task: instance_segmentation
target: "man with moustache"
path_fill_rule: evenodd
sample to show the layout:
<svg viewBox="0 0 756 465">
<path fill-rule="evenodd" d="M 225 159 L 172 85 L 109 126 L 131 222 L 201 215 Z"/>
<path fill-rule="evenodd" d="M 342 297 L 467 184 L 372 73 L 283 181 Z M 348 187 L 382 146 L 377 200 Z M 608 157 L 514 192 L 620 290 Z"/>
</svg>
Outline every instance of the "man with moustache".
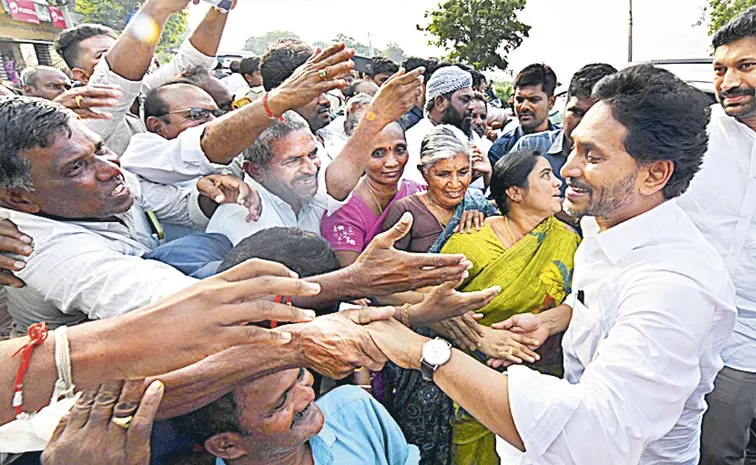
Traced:
<svg viewBox="0 0 756 465">
<path fill-rule="evenodd" d="M 418 167 L 420 158 L 420 149 L 423 139 L 438 124 L 449 124 L 458 128 L 467 136 L 473 149 L 472 162 L 474 182 L 470 186 L 483 190 L 487 186 L 491 171 L 491 166 L 480 150 L 480 136 L 472 130 L 473 111 L 475 106 L 474 95 L 472 88 L 473 79 L 470 73 L 456 66 L 445 66 L 433 73 L 428 82 L 426 88 L 425 117 L 405 133 L 409 158 L 405 168 L 403 178 L 424 185 L 425 181 Z"/>
<path fill-rule="evenodd" d="M 560 129 L 549 121 L 548 115 L 555 102 L 554 92 L 557 85 L 557 78 L 554 72 L 548 65 L 537 63 L 526 67 L 517 74 L 514 83 L 514 109 L 520 125 L 513 126 L 502 134 L 494 143 L 488 153 L 488 157 L 492 165 L 509 152 L 518 140 L 527 134 L 532 134 Z"/>
<path fill-rule="evenodd" d="M 736 290 L 737 321 L 734 332 L 722 351 L 725 366 L 716 378 L 714 389 L 706 398 L 709 408 L 704 416 L 701 445 L 701 465 L 742 465 L 749 436 L 748 430 L 756 410 L 756 282 L 756 9 L 751 8 L 717 31 L 712 38 L 714 50 L 713 64 L 715 89 L 719 105 L 714 105 L 709 126 L 710 142 L 700 173 L 696 175 L 689 190 L 680 200 L 680 205 L 724 259 Z"/>
<path fill-rule="evenodd" d="M 699 168 L 707 146 L 708 98 L 669 72 L 649 65 L 638 65 L 601 79 L 593 93 L 596 102 L 571 135 L 575 145 L 561 173 L 568 183 L 564 208 L 573 216 L 581 216 L 585 238 L 576 252 L 572 292 L 563 305 L 537 314 L 520 314 L 492 326 L 543 341 L 548 335 L 567 330 L 563 337 L 565 378 L 559 379 L 516 364 L 502 375 L 439 339 L 429 340 L 391 320 L 367 326 L 372 338 L 390 360 L 402 367 L 420 370 L 481 423 L 524 453 L 516 462 L 521 465 L 542 464 L 594 464 L 693 465 L 698 463 L 701 420 L 705 409 L 704 396 L 712 390 L 715 377 L 722 366 L 720 352 L 732 331 L 736 318 L 734 289 L 724 261 L 676 203 Z"/>
</svg>

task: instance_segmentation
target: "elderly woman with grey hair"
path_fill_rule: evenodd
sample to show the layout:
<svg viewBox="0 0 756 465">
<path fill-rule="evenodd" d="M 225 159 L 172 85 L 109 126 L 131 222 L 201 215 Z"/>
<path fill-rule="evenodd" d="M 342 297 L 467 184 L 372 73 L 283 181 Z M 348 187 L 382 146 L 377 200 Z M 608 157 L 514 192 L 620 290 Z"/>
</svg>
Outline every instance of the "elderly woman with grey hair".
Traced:
<svg viewBox="0 0 756 465">
<path fill-rule="evenodd" d="M 471 149 L 464 134 L 458 128 L 448 125 L 439 125 L 426 135 L 421 145 L 419 168 L 427 184 L 427 191 L 406 197 L 394 203 L 389 209 L 383 224 L 383 230 L 389 229 L 405 212 L 412 212 L 414 219 L 411 230 L 406 236 L 395 243 L 397 249 L 409 251 L 438 253 L 454 232 L 463 229 L 479 229 L 485 221 L 484 216 L 497 215 L 498 211 L 477 190 L 467 190 L 472 178 Z M 423 380 L 419 371 L 401 369 L 390 362 L 373 380 L 373 393 L 386 407 L 402 429 L 408 442 L 421 448 L 421 465 L 445 465 L 451 462 L 451 421 L 453 414 L 453 402 L 432 382 Z M 423 335 L 434 336 L 431 328 L 412 328 Z"/>
<path fill-rule="evenodd" d="M 484 198 L 482 194 L 468 188 L 472 180 L 471 149 L 466 137 L 459 129 L 450 125 L 439 125 L 426 135 L 421 146 L 419 168 L 427 185 L 427 191 L 410 196 L 394 203 L 389 210 L 383 223 L 383 230 L 389 229 L 406 212 L 412 213 L 414 220 L 410 233 L 395 244 L 395 248 L 412 252 L 425 252 L 438 253 L 452 234 L 465 226 L 469 231 L 473 225 L 478 231 L 482 225 L 484 216 L 488 216 L 498 214 L 496 208 Z"/>
</svg>

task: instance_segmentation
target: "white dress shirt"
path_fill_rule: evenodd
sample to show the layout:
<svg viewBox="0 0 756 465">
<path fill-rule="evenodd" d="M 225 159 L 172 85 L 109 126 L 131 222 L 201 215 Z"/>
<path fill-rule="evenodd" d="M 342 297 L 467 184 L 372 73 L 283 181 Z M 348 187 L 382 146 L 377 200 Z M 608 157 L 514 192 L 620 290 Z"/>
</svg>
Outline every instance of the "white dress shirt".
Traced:
<svg viewBox="0 0 756 465">
<path fill-rule="evenodd" d="M 98 110 L 104 113 L 110 114 L 112 118 L 103 120 L 87 119 L 82 122 L 101 136 L 109 148 L 119 155 L 125 151 L 133 134 L 146 131 L 144 124 L 139 117 L 126 117 L 135 99 L 142 93 L 146 96 L 152 90 L 161 86 L 176 78 L 178 74 L 185 72 L 197 67 L 209 70 L 215 66 L 216 62 L 215 57 L 206 56 L 197 50 L 187 38 L 181 46 L 172 60 L 159 68 L 153 73 L 146 75 L 142 81 L 130 81 L 111 71 L 106 58 L 100 59 L 90 79 L 90 85 L 116 85 L 120 87 L 123 93 L 116 106 Z"/>
<path fill-rule="evenodd" d="M 8 288 L 9 311 L 14 320 L 13 332 L 17 335 L 25 332 L 28 326 L 39 321 L 46 321 L 51 328 L 80 323 L 87 320 L 109 318 L 119 315 L 156 301 L 196 282 L 171 266 L 140 257 L 160 244 L 153 236 L 144 211 L 151 209 L 162 222 L 189 225 L 202 230 L 207 223 L 207 219 L 198 207 L 198 191 L 137 181 L 134 175 L 124 172 L 128 184 L 134 195 L 134 205 L 126 212 L 117 216 L 118 221 L 61 221 L 10 210 L 3 211 L 24 232 L 34 238 L 35 248 L 24 269 L 15 273 L 28 284 L 22 289 Z"/>
<path fill-rule="evenodd" d="M 734 289 L 722 259 L 672 199 L 647 212 L 600 233 L 594 218 L 585 218 L 582 224 L 585 238 L 576 252 L 572 295 L 565 302 L 573 307 L 573 316 L 563 340 L 565 375 L 563 380 L 541 374 L 522 366 L 509 367 L 509 395 L 513 418 L 527 451 L 520 459 L 521 464 L 696 465 L 698 461 L 701 419 L 706 407 L 704 396 L 712 390 L 715 375 L 723 367 L 719 352 L 733 329 L 735 318 Z"/>
<path fill-rule="evenodd" d="M 232 171 L 232 165 L 222 165 L 211 163 L 200 146 L 201 137 L 204 131 L 205 125 L 201 125 L 184 130 L 176 139 L 168 140 L 156 134 L 147 132 L 133 135 L 129 145 L 120 160 L 123 168 L 149 181 L 160 184 L 175 185 L 191 189 L 200 177 L 219 173 Z M 233 174 L 241 178 L 241 171 Z"/>
<path fill-rule="evenodd" d="M 321 235 L 321 220 L 324 214 L 331 215 L 346 203 L 337 201 L 326 193 L 324 184 L 320 175 L 318 190 L 310 202 L 304 205 L 299 212 L 294 212 L 291 206 L 279 197 L 269 191 L 247 175 L 244 180 L 253 187 L 259 194 L 262 205 L 262 213 L 259 220 L 247 223 L 246 218 L 249 212 L 245 207 L 235 204 L 225 204 L 218 207 L 209 222 L 206 232 L 223 234 L 235 245 L 245 238 L 259 231 L 275 227 L 288 227 L 297 228 Z"/>
<path fill-rule="evenodd" d="M 712 118 L 709 127 L 709 146 L 700 172 L 696 174 L 687 192 L 681 197 L 679 204 L 724 259 L 735 286 L 738 317 L 735 329 L 722 354 L 726 366 L 743 371 L 756 373 L 756 132 L 734 118 L 726 115 L 718 103 L 712 109 Z"/>
</svg>

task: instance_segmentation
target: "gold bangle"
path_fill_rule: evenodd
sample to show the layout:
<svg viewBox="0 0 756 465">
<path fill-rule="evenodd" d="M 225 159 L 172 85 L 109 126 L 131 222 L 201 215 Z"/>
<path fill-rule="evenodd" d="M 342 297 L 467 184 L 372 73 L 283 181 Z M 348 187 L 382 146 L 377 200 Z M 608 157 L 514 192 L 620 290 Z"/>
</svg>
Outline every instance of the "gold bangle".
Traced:
<svg viewBox="0 0 756 465">
<path fill-rule="evenodd" d="M 408 311 L 411 305 L 412 304 L 406 303 L 404 304 L 403 304 L 400 311 L 401 315 L 402 324 L 408 327 L 410 327 L 409 315 L 409 311 Z"/>
</svg>

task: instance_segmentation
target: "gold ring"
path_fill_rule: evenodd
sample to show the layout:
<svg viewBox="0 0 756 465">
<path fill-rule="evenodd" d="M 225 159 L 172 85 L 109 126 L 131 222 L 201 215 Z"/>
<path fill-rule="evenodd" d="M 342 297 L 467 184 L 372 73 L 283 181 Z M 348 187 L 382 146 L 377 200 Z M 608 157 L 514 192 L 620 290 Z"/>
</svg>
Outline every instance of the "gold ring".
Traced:
<svg viewBox="0 0 756 465">
<path fill-rule="evenodd" d="M 358 372 L 362 371 L 364 367 L 358 367 L 354 369 L 355 374 L 357 372 Z"/>
<path fill-rule="evenodd" d="M 133 418 L 133 416 L 128 416 L 126 417 L 115 417 L 111 418 L 111 422 L 120 427 L 127 430 L 128 429 Z"/>
<path fill-rule="evenodd" d="M 508 356 L 512 356 L 513 352 L 513 348 L 512 347 L 508 347 L 507 352 L 506 350 L 506 355 Z"/>
<path fill-rule="evenodd" d="M 328 73 L 325 69 L 318 71 L 318 76 L 323 80 L 327 80 L 328 78 Z"/>
<path fill-rule="evenodd" d="M 83 96 L 79 95 L 75 97 L 76 104 L 78 108 L 82 108 L 82 104 Z"/>
</svg>

